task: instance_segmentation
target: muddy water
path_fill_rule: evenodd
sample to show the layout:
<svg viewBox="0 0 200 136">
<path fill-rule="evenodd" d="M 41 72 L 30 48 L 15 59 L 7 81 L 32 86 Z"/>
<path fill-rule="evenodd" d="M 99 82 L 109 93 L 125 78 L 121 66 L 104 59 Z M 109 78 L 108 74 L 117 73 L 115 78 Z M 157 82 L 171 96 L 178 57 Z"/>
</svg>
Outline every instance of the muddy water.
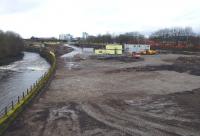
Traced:
<svg viewBox="0 0 200 136">
<path fill-rule="evenodd" d="M 73 57 L 75 57 L 73 56 L 80 54 L 78 55 L 82 54 L 82 52 L 81 48 L 79 48 L 74 46 L 68 45 L 64 45 L 67 46 L 74 49 L 73 50 L 73 51 L 69 53 L 62 55 L 61 58 L 63 58 L 65 61 L 65 67 L 70 70 L 73 69 L 80 67 L 79 66 L 77 63 L 77 61 L 76 63 Z"/>
<path fill-rule="evenodd" d="M 11 65 L 0 66 L 0 110 L 4 108 L 6 106 L 11 103 L 12 99 L 14 101 L 16 101 L 18 96 L 22 96 L 22 92 L 27 90 L 26 89 L 28 88 L 46 72 L 50 66 L 48 62 L 38 54 L 36 53 L 24 52 L 24 56 L 22 60 L 9 64 Z"/>
<path fill-rule="evenodd" d="M 90 55 L 93 54 L 93 50 L 95 49 L 91 48 L 80 48 L 70 45 L 64 45 L 73 49 L 73 51 L 72 52 L 65 54 L 62 56 L 61 56 L 65 61 L 65 66 L 68 70 L 75 69 L 79 69 L 80 67 L 79 62 L 78 64 L 77 59 L 81 59 L 79 58 L 83 59 L 86 58 Z"/>
</svg>

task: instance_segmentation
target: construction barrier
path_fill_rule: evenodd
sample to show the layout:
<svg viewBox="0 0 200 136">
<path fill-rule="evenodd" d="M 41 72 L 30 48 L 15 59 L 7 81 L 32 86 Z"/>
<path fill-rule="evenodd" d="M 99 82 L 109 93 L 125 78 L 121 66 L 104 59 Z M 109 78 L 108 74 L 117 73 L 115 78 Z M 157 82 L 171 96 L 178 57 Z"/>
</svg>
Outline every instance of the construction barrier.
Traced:
<svg viewBox="0 0 200 136">
<path fill-rule="evenodd" d="M 16 101 L 11 101 L 11 103 L 3 109 L 0 112 L 0 135 L 2 135 L 9 126 L 15 119 L 23 110 L 28 103 L 44 88 L 49 81 L 51 76 L 52 76 L 56 68 L 56 58 L 54 53 L 50 51 L 51 52 L 44 52 L 42 56 L 43 56 L 50 62 L 51 66 L 48 70 L 48 72 L 47 72 L 28 89 L 24 92 L 23 91 L 22 95 L 17 97 Z"/>
</svg>

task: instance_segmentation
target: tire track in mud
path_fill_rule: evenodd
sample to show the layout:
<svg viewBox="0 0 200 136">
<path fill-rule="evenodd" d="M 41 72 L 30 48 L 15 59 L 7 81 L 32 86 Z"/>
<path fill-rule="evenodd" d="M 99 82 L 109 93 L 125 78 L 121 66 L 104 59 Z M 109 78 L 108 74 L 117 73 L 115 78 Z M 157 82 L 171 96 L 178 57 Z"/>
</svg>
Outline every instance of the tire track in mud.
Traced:
<svg viewBox="0 0 200 136">
<path fill-rule="evenodd" d="M 111 127 L 97 120 L 91 116 L 88 115 L 82 108 L 80 104 L 72 102 L 72 103 L 63 104 L 56 103 L 58 104 L 52 104 L 52 106 L 47 109 L 43 111 L 39 111 L 35 114 L 38 114 L 33 118 L 32 119 L 35 125 L 38 121 L 44 121 L 42 126 L 44 127 L 40 128 L 39 134 L 35 134 L 41 136 L 43 136 L 51 135 L 52 136 L 67 136 L 65 135 L 74 136 L 97 136 L 95 135 L 102 136 L 130 136 L 130 135 L 118 130 L 118 129 Z"/>
<path fill-rule="evenodd" d="M 177 117 L 175 115 L 171 117 L 171 116 L 150 113 L 145 111 L 138 111 L 138 109 L 132 109 L 129 111 L 122 111 L 115 108 L 115 109 L 107 105 L 101 104 L 95 104 L 89 103 L 91 104 L 86 104 L 82 106 L 82 108 L 88 115 L 105 124 L 112 127 L 129 134 L 132 135 L 137 135 L 146 136 L 152 135 L 152 136 L 156 135 L 171 136 L 183 136 L 187 135 L 198 136 L 200 133 L 199 129 L 194 129 L 185 125 L 185 122 L 189 124 L 193 122 L 195 120 L 190 120 L 185 118 Z M 199 122 L 197 121 L 196 125 L 199 125 Z"/>
<path fill-rule="evenodd" d="M 67 134 L 70 135 L 75 135 L 79 136 L 80 134 L 79 126 L 78 117 L 75 112 L 75 111 L 70 109 L 68 106 L 63 106 L 65 107 L 58 108 L 54 108 L 50 109 L 49 115 L 45 125 L 43 133 L 41 134 L 42 136 L 51 135 L 56 135 L 63 136 Z"/>
<path fill-rule="evenodd" d="M 129 128 L 124 127 L 120 125 L 113 121 L 113 117 L 110 117 L 109 115 L 110 120 L 109 118 L 108 120 L 105 118 L 109 116 L 106 113 L 98 113 L 92 110 L 95 110 L 93 109 L 88 105 L 82 105 L 82 108 L 84 111 L 85 112 L 90 116 L 98 121 L 103 123 L 108 126 L 112 127 L 119 130 L 120 131 L 124 133 L 126 133 L 130 135 L 138 136 L 143 135 L 145 136 L 143 132 L 137 129 L 133 130 Z"/>
</svg>

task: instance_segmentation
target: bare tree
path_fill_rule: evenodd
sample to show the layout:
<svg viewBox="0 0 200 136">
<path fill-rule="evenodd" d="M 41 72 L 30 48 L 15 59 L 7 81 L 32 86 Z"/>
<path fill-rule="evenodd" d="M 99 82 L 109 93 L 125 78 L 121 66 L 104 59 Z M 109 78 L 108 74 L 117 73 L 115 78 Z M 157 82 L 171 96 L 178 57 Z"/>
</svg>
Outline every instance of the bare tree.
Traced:
<svg viewBox="0 0 200 136">
<path fill-rule="evenodd" d="M 8 32 L 4 32 L 0 30 L 0 58 L 4 58 L 9 57 L 16 56 L 23 50 L 23 46 L 24 46 L 23 40 L 20 36 L 19 34 L 9 31 Z"/>
</svg>

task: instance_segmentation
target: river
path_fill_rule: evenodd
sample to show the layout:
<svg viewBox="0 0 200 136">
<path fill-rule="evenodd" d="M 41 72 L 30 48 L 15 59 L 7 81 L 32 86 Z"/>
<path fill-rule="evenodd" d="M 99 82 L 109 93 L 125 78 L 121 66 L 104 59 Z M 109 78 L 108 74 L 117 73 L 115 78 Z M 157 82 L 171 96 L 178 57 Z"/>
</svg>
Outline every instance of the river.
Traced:
<svg viewBox="0 0 200 136">
<path fill-rule="evenodd" d="M 79 69 L 80 67 L 79 62 L 76 61 L 76 57 L 74 56 L 77 56 L 77 58 L 80 57 L 83 59 L 87 58 L 88 57 L 94 53 L 94 48 L 81 48 L 71 45 L 66 44 L 63 46 L 66 46 L 71 48 L 74 50 L 71 52 L 63 55 L 60 57 L 64 58 L 65 63 L 65 67 L 70 70 L 73 69 Z"/>
<path fill-rule="evenodd" d="M 12 102 L 10 101 L 16 101 L 18 96 L 20 96 L 21 97 L 23 92 L 24 92 L 34 83 L 46 72 L 47 72 L 50 65 L 47 61 L 38 54 L 37 53 L 25 52 L 24 51 L 24 55 L 23 59 L 4 66 L 0 66 L 0 110 L 1 110 L 6 106 Z"/>
</svg>

